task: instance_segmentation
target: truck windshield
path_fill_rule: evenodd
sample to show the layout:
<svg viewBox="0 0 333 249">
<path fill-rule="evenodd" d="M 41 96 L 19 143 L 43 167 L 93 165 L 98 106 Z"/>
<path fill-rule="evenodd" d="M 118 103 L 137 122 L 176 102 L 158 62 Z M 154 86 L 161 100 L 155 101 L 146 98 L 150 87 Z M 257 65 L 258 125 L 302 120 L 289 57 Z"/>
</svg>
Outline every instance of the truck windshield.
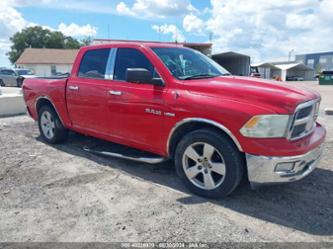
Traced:
<svg viewBox="0 0 333 249">
<path fill-rule="evenodd" d="M 223 75 L 231 75 L 228 71 L 214 61 L 208 57 L 197 51 L 191 49 L 183 48 L 169 48 L 153 47 L 152 49 L 155 53 L 162 61 L 172 74 L 175 77 L 182 80 L 187 80 L 205 78 L 215 77 Z"/>
</svg>

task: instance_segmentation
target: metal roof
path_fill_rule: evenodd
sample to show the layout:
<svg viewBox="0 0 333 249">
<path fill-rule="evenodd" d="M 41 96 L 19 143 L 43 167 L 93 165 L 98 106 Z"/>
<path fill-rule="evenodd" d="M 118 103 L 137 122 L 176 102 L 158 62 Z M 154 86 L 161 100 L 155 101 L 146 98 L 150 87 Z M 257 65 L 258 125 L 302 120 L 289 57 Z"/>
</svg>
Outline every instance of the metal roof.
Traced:
<svg viewBox="0 0 333 249">
<path fill-rule="evenodd" d="M 289 63 L 287 64 L 283 64 L 275 65 L 276 67 L 281 69 L 282 70 L 296 69 L 306 71 L 312 71 L 313 69 L 301 63 L 295 63 L 289 64 Z"/>
<path fill-rule="evenodd" d="M 320 55 L 318 56 L 325 55 L 333 55 L 333 51 L 329 51 L 327 52 L 319 52 L 315 53 L 317 52 L 313 53 L 306 53 L 298 54 L 295 56 L 303 56 L 316 55 Z"/>
<path fill-rule="evenodd" d="M 302 63 L 292 62 L 281 63 L 279 62 L 275 63 L 268 62 L 264 63 L 260 63 L 251 65 L 251 66 L 256 67 L 266 67 L 274 69 L 279 69 L 283 70 L 296 69 L 306 71 L 310 71 L 314 70 L 310 67 L 309 67 Z"/>
<path fill-rule="evenodd" d="M 271 63 L 267 62 L 265 63 L 261 63 L 253 64 L 250 66 L 255 67 L 263 67 L 275 69 L 280 69 L 275 65 Z"/>
<path fill-rule="evenodd" d="M 250 56 L 238 53 L 232 51 L 229 51 L 227 52 L 218 53 L 213 55 L 211 56 L 216 58 L 220 57 L 247 57 L 249 58 Z"/>
</svg>

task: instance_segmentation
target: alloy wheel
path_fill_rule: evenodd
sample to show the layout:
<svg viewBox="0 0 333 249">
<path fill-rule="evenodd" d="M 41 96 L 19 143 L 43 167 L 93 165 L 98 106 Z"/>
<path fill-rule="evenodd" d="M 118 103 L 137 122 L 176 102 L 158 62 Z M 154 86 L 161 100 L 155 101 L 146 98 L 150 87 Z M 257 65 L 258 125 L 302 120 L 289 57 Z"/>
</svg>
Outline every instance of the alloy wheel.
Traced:
<svg viewBox="0 0 333 249">
<path fill-rule="evenodd" d="M 183 169 L 187 178 L 196 186 L 202 189 L 207 190 L 211 190 L 216 188 L 220 186 L 224 180 L 226 172 L 226 168 L 225 163 L 223 157 L 219 151 L 213 146 L 205 142 L 197 142 L 188 146 L 184 151 L 182 159 Z"/>
<path fill-rule="evenodd" d="M 41 116 L 41 121 L 40 119 L 41 125 L 41 126 L 43 133 L 46 138 L 51 139 L 54 137 L 55 133 L 55 123 L 54 119 L 49 111 L 44 111 Z"/>
</svg>

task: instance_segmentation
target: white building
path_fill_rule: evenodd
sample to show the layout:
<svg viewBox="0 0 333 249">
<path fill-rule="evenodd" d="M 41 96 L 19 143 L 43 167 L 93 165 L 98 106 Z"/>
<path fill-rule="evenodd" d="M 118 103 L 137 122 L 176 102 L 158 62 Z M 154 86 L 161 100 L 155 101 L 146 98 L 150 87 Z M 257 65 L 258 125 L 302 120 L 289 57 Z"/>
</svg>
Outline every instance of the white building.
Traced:
<svg viewBox="0 0 333 249">
<path fill-rule="evenodd" d="M 263 63 L 252 65 L 250 66 L 257 68 L 262 77 L 267 79 L 278 78 L 282 80 L 282 81 L 293 80 L 314 80 L 315 73 L 313 69 L 301 63 L 293 62 L 265 62 L 267 63 Z"/>
<path fill-rule="evenodd" d="M 16 67 L 22 68 L 26 68 L 32 70 L 35 75 L 45 77 L 55 75 L 61 73 L 66 73 L 70 72 L 76 56 L 79 50 L 73 49 L 57 49 L 35 48 L 27 48 L 21 55 L 16 62 Z"/>
</svg>

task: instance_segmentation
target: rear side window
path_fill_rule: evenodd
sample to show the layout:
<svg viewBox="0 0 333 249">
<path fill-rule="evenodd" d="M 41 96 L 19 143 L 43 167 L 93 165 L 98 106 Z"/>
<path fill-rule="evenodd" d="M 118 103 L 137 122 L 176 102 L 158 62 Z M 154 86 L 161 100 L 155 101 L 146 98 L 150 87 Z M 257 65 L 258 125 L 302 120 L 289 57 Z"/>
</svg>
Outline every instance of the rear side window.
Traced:
<svg viewBox="0 0 333 249">
<path fill-rule="evenodd" d="M 110 49 L 106 48 L 108 49 L 102 49 L 90 50 L 85 53 L 81 61 L 81 62 L 78 75 L 80 77 L 91 78 L 104 79 L 110 51 Z"/>
<path fill-rule="evenodd" d="M 155 71 L 154 73 L 154 67 L 143 53 L 136 49 L 128 48 L 119 48 L 117 51 L 116 61 L 115 64 L 114 79 L 116 80 L 125 81 L 126 69 L 129 68 L 144 68 L 150 71 L 153 77 L 157 76 Z"/>
</svg>

